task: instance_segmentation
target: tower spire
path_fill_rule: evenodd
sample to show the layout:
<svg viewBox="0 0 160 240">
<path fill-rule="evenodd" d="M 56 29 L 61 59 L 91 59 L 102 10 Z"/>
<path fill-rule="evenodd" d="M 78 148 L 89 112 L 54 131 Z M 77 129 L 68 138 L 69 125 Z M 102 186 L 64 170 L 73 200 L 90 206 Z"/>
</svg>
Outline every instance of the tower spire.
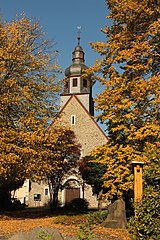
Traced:
<svg viewBox="0 0 160 240">
<path fill-rule="evenodd" d="M 77 26 L 77 30 L 78 34 L 77 38 L 78 40 L 78 45 L 80 45 L 80 38 L 81 30 L 81 26 Z"/>
<path fill-rule="evenodd" d="M 69 67 L 65 69 L 64 90 L 63 94 L 61 94 L 61 107 L 63 107 L 68 100 L 72 94 L 76 96 L 82 104 L 87 110 L 91 115 L 94 115 L 94 103 L 92 97 L 92 79 L 89 77 L 85 77 L 83 76 L 83 72 L 88 68 L 85 64 L 84 53 L 83 49 L 80 44 L 80 40 L 81 36 L 80 37 L 81 30 L 81 26 L 77 26 L 77 34 L 78 44 L 74 49 L 72 53 L 72 63 Z"/>
</svg>

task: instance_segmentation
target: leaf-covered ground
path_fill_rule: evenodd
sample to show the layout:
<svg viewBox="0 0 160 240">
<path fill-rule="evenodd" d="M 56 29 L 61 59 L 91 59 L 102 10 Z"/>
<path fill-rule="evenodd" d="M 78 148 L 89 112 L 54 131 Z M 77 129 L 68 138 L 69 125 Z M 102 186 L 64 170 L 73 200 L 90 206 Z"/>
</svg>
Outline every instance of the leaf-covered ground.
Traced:
<svg viewBox="0 0 160 240">
<path fill-rule="evenodd" d="M 67 237 L 76 236 L 79 231 L 79 225 L 86 221 L 86 214 L 75 214 L 66 212 L 58 211 L 54 213 L 50 213 L 48 210 L 40 209 L 33 209 L 31 210 L 27 210 L 11 212 L 6 212 L 2 214 L 0 214 L 0 237 L 3 236 L 8 236 L 21 231 L 29 231 L 34 228 L 42 226 L 43 227 L 49 227 L 58 229 L 63 236 L 69 236 Z M 96 235 L 99 239 L 118 240 L 130 240 L 127 230 L 119 229 L 115 230 L 113 229 L 109 229 L 99 226 L 94 228 L 93 232 L 95 237 Z"/>
</svg>

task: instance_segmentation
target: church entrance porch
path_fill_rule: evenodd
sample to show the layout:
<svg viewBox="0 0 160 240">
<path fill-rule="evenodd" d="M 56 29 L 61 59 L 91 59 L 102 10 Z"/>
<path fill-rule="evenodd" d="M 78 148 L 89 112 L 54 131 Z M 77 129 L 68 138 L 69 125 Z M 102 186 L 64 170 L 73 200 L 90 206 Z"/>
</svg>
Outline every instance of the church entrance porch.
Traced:
<svg viewBox="0 0 160 240">
<path fill-rule="evenodd" d="M 67 178 L 63 185 L 62 192 L 62 206 L 68 205 L 72 200 L 78 198 L 82 198 L 83 196 L 82 189 L 82 185 L 79 181 L 79 179 L 69 178 L 68 180 Z"/>
</svg>

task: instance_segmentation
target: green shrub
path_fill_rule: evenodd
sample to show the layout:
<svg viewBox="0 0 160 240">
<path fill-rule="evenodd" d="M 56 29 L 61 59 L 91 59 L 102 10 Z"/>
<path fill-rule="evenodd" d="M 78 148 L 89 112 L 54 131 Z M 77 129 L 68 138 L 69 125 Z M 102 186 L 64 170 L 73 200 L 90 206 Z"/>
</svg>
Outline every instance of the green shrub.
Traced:
<svg viewBox="0 0 160 240">
<path fill-rule="evenodd" d="M 145 192 L 143 196 L 143 199 L 141 203 L 137 203 L 135 206 L 136 215 L 130 219 L 128 226 L 129 227 L 129 231 L 132 235 L 132 239 L 139 240 L 156 240 L 160 239 L 160 227 L 159 229 L 160 223 L 160 203 L 160 195 L 158 191 L 154 191 L 154 189 L 150 187 L 148 187 Z"/>
<path fill-rule="evenodd" d="M 90 240 L 93 236 L 93 230 L 92 232 L 93 228 L 92 223 L 91 225 L 88 221 L 80 225 L 80 230 L 77 235 L 78 239 L 83 240 Z"/>
<path fill-rule="evenodd" d="M 90 223 L 94 225 L 96 225 L 100 224 L 107 218 L 108 210 L 99 210 L 101 211 L 96 211 L 92 213 L 88 214 L 88 218 L 87 218 Z"/>
<path fill-rule="evenodd" d="M 73 211 L 84 211 L 88 209 L 88 205 L 89 205 L 88 201 L 85 199 L 79 198 L 75 198 L 77 199 L 73 199 L 68 206 L 69 209 Z"/>
</svg>

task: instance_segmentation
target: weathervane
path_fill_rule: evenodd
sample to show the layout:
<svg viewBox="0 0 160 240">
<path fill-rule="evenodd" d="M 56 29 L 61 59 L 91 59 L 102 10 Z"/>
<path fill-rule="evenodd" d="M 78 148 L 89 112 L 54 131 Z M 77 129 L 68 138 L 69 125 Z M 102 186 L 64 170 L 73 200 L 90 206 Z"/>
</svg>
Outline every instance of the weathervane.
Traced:
<svg viewBox="0 0 160 240">
<path fill-rule="evenodd" d="M 80 43 L 80 38 L 81 30 L 81 26 L 77 26 L 78 38 L 77 36 L 78 42 L 78 46 Z"/>
</svg>

